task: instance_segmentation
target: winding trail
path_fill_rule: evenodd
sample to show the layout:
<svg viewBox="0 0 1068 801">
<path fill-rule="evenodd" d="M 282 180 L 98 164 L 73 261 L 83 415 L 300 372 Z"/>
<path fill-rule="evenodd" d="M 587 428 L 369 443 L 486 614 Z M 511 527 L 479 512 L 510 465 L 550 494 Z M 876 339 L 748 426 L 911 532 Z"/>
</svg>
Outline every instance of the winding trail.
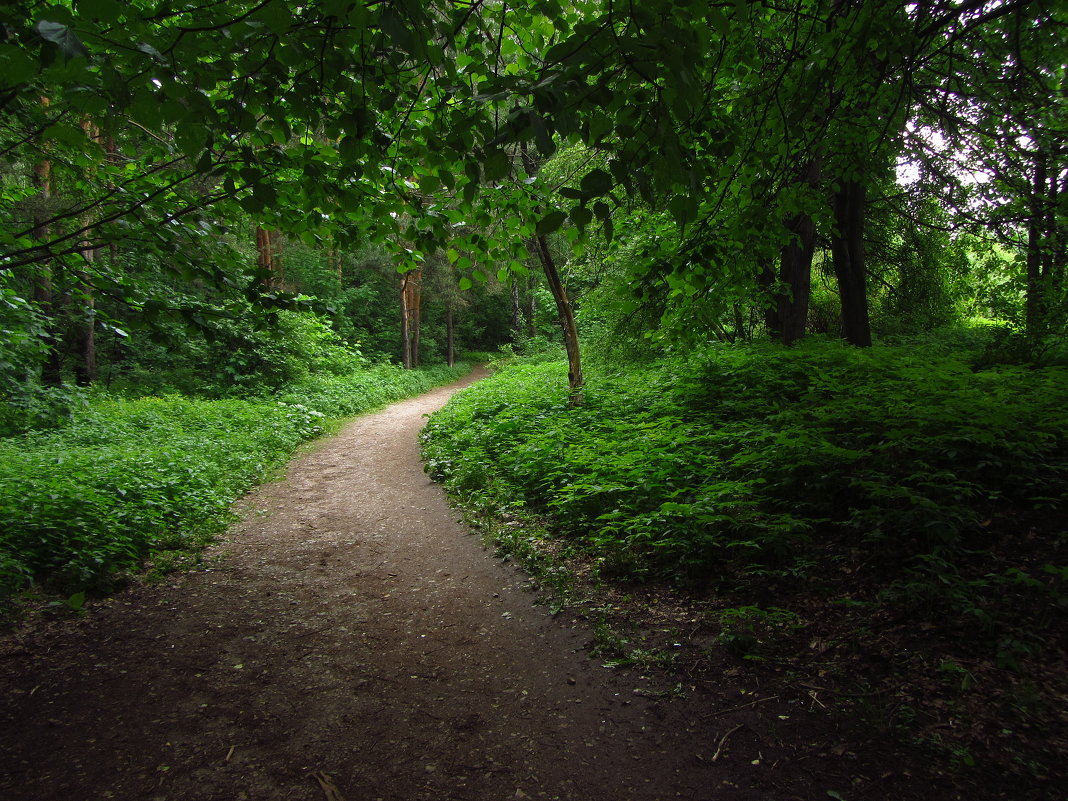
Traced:
<svg viewBox="0 0 1068 801">
<path fill-rule="evenodd" d="M 94 607 L 85 619 L 58 622 L 10 637 L 0 654 L 0 798 L 18 801 L 325 799 L 335 801 L 559 798 L 589 801 L 639 799 L 782 799 L 749 763 L 760 746 L 759 733 L 741 727 L 736 716 L 704 724 L 682 705 L 635 695 L 637 677 L 606 672 L 582 652 L 590 633 L 537 605 L 516 570 L 497 561 L 463 528 L 420 466 L 416 435 L 430 413 L 475 376 L 359 419 L 292 462 L 284 479 L 258 488 L 241 503 L 245 516 L 208 555 L 207 567 L 161 585 L 136 587 Z M 730 728 L 744 760 L 710 760 L 718 739 Z"/>
</svg>

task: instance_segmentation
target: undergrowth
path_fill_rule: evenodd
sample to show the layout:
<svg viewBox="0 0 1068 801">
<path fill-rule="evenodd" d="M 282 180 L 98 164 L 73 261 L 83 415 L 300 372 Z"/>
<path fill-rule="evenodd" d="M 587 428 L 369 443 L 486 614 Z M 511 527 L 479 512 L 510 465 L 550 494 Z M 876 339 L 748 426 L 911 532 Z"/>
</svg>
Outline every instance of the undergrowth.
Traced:
<svg viewBox="0 0 1068 801">
<path fill-rule="evenodd" d="M 63 594 L 107 590 L 118 575 L 149 557 L 159 571 L 182 563 L 182 553 L 200 547 L 231 521 L 230 504 L 286 461 L 298 444 L 321 434 L 333 419 L 355 415 L 459 378 L 469 366 L 408 371 L 384 365 L 344 375 L 315 375 L 265 400 L 199 400 L 176 395 L 131 399 L 99 397 L 75 411 L 64 426 L 0 440 L 0 602 L 33 583 Z"/>
<path fill-rule="evenodd" d="M 777 692 L 806 694 L 813 681 L 877 731 L 887 731 L 964 770 L 980 764 L 1000 773 L 1045 782 L 1068 745 L 1062 712 L 1068 579 L 1065 509 L 1068 484 L 1068 368 L 990 365 L 980 351 L 886 346 L 862 350 L 814 340 L 789 349 L 761 345 L 715 346 L 684 356 L 589 374 L 584 406 L 569 406 L 566 363 L 503 362 L 498 373 L 458 396 L 432 417 L 422 437 L 427 470 L 492 535 L 497 547 L 531 567 L 538 582 L 591 619 L 596 649 L 616 662 L 637 655 L 687 653 L 687 671 L 703 660 L 714 673 L 726 653 L 785 686 Z M 651 634 L 628 634 L 634 620 L 645 617 L 658 632 L 674 619 L 702 639 L 689 646 Z M 720 646 L 720 656 L 706 650 L 710 639 Z"/>
<path fill-rule="evenodd" d="M 1068 369 L 1001 367 L 977 371 L 964 361 L 888 347 L 858 350 L 823 341 L 788 350 L 771 346 L 711 347 L 703 353 L 590 377 L 583 407 L 568 407 L 565 364 L 514 364 L 455 399 L 428 424 L 424 445 L 429 473 L 468 504 L 537 516 L 554 536 L 588 552 L 605 579 L 666 581 L 705 593 L 777 581 L 806 582 L 812 573 L 863 561 L 873 584 L 909 612 L 927 617 L 969 615 L 994 642 L 1016 623 L 1011 609 L 998 608 L 997 599 L 1027 593 L 1056 608 L 1065 602 L 1063 530 L 1047 534 L 1043 561 L 985 563 L 978 575 L 967 566 L 1009 536 L 1022 514 L 1054 519 L 1064 510 L 1068 465 Z"/>
</svg>

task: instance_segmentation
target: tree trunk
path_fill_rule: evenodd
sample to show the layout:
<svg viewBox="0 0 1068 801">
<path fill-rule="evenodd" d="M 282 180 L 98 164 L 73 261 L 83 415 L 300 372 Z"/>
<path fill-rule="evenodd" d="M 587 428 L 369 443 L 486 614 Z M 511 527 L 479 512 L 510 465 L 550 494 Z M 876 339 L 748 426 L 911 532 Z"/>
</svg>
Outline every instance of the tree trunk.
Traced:
<svg viewBox="0 0 1068 801">
<path fill-rule="evenodd" d="M 272 260 L 269 232 L 258 225 L 255 231 L 255 235 L 257 255 L 257 265 L 261 272 L 261 280 L 266 283 L 271 272 Z"/>
<path fill-rule="evenodd" d="M 513 341 L 518 342 L 522 337 L 521 318 L 520 297 L 518 281 L 518 276 L 512 274 L 511 279 L 511 297 L 512 309 L 511 324 Z"/>
<path fill-rule="evenodd" d="M 421 307 L 421 293 L 420 286 L 422 270 L 414 270 L 403 275 L 401 279 L 402 362 L 406 369 L 412 369 L 419 365 L 419 350 Z"/>
<path fill-rule="evenodd" d="M 831 238 L 832 260 L 838 283 L 841 305 L 843 331 L 845 338 L 850 344 L 860 347 L 867 347 L 872 345 L 866 289 L 866 269 L 864 243 L 865 199 L 865 188 L 859 181 L 843 181 L 832 197 L 832 207 L 835 229 Z"/>
<path fill-rule="evenodd" d="M 401 279 L 401 291 L 400 295 L 401 305 L 402 366 L 406 369 L 413 369 L 414 365 L 412 361 L 412 335 L 409 311 L 409 298 L 408 287 L 409 275 L 405 274 Z"/>
<path fill-rule="evenodd" d="M 406 369 L 412 369 L 413 365 L 411 361 L 411 334 L 409 322 L 408 307 L 407 286 L 408 274 L 401 277 L 400 308 L 401 342 L 402 352 L 402 366 Z"/>
<path fill-rule="evenodd" d="M 526 314 L 527 336 L 532 339 L 536 336 L 536 308 L 537 304 L 536 297 L 536 279 L 534 274 L 530 274 L 528 282 L 528 302 Z"/>
<path fill-rule="evenodd" d="M 414 299 L 414 330 L 412 360 L 413 366 L 420 366 L 421 326 L 421 285 L 422 271 L 418 270 L 416 276 L 413 289 Z"/>
<path fill-rule="evenodd" d="M 809 215 L 797 215 L 786 224 L 793 238 L 782 250 L 780 256 L 780 281 L 789 288 L 790 295 L 780 294 L 777 298 L 777 310 L 778 330 L 783 344 L 789 345 L 805 336 L 811 292 L 811 271 L 815 242 L 815 223 Z"/>
<path fill-rule="evenodd" d="M 285 279 L 282 255 L 282 239 L 278 233 L 257 226 L 256 233 L 257 265 L 260 271 L 260 279 L 265 287 L 275 290 L 283 290 L 285 286 Z"/>
<path fill-rule="evenodd" d="M 750 339 L 746 330 L 742 307 L 740 303 L 734 303 L 732 306 L 734 331 L 734 336 L 732 341 L 744 341 Z"/>
<path fill-rule="evenodd" d="M 792 240 L 780 250 L 779 272 L 777 277 L 769 259 L 763 263 L 758 283 L 771 295 L 771 304 L 765 308 L 765 324 L 771 337 L 785 345 L 790 345 L 805 336 L 811 292 L 811 270 L 815 244 L 815 223 L 809 215 L 798 215 L 785 223 Z"/>
<path fill-rule="evenodd" d="M 787 346 L 805 337 L 811 294 L 811 271 L 816 238 L 816 225 L 810 214 L 799 213 L 783 222 L 791 238 L 780 250 L 777 281 L 769 261 L 764 261 L 759 283 L 772 293 L 772 302 L 765 312 L 765 324 L 772 338 Z M 822 169 L 820 159 L 815 159 L 801 166 L 797 178 L 798 185 L 816 187 Z"/>
<path fill-rule="evenodd" d="M 570 404 L 574 406 L 583 404 L 582 389 L 584 385 L 577 328 L 571 305 L 544 236 L 538 236 L 528 242 L 528 246 L 538 258 L 541 263 L 556 305 L 565 345 L 569 366 L 568 374 L 570 393 Z"/>
<path fill-rule="evenodd" d="M 95 300 L 90 282 L 90 277 L 100 249 L 88 237 L 81 245 L 80 254 L 85 264 L 85 270 L 77 273 L 76 293 L 85 305 L 80 314 L 75 313 L 74 320 L 73 342 L 76 358 L 74 367 L 76 385 L 85 387 L 91 385 L 96 378 L 97 368 L 95 330 Z M 101 142 L 101 130 L 90 118 L 82 119 L 81 125 L 90 141 Z M 80 222 L 87 230 L 94 220 L 87 214 Z"/>
<path fill-rule="evenodd" d="M 1049 302 L 1057 304 L 1056 308 L 1064 310 L 1067 298 L 1065 296 L 1065 274 L 1068 267 L 1068 228 L 1063 213 L 1058 218 L 1058 210 L 1062 195 L 1068 192 L 1068 170 L 1061 170 L 1062 179 L 1054 169 L 1049 176 L 1049 183 L 1046 212 L 1047 262 L 1045 270 L 1047 277 L 1047 289 Z M 1068 147 L 1063 146 L 1053 151 L 1053 164 L 1064 164 L 1068 151 Z"/>
<path fill-rule="evenodd" d="M 46 257 L 38 264 L 33 281 L 33 295 L 35 303 L 46 322 L 49 348 L 42 367 L 41 378 L 42 383 L 47 386 L 60 386 L 62 382 L 62 361 L 59 347 L 60 339 L 56 332 L 54 299 L 51 260 Z M 47 206 L 51 196 L 51 163 L 48 159 L 34 164 L 32 181 L 38 192 L 38 207 L 34 210 L 35 224 L 32 236 L 39 242 L 46 242 L 52 232 L 47 224 L 49 213 Z"/>
<path fill-rule="evenodd" d="M 454 333 L 454 312 L 452 306 L 448 305 L 446 309 L 447 348 L 447 365 L 452 368 L 455 364 Z"/>
<path fill-rule="evenodd" d="M 1040 149 L 1035 152 L 1034 172 L 1029 213 L 1026 264 L 1025 327 L 1028 338 L 1037 339 L 1044 331 L 1046 313 L 1043 248 L 1046 230 L 1043 198 L 1046 194 L 1047 168 L 1045 155 Z"/>
<path fill-rule="evenodd" d="M 79 274 L 77 292 L 84 304 L 81 314 L 76 314 L 74 322 L 73 342 L 76 354 L 75 367 L 75 381 L 78 386 L 87 387 L 95 381 L 97 373 L 97 365 L 95 331 L 95 300 L 92 288 L 87 282 L 88 275 Z M 80 253 L 90 268 L 94 263 L 97 253 L 95 249 L 88 247 Z"/>
<path fill-rule="evenodd" d="M 571 305 L 548 246 L 546 239 L 542 234 L 528 241 L 527 246 L 539 260 L 548 281 L 550 290 L 555 302 L 562 331 L 569 365 L 568 373 L 570 393 L 569 403 L 573 406 L 581 405 L 584 401 L 582 390 L 584 382 L 577 329 Z M 520 151 L 526 172 L 532 178 L 536 172 L 536 166 L 529 153 L 526 143 L 520 142 Z"/>
</svg>

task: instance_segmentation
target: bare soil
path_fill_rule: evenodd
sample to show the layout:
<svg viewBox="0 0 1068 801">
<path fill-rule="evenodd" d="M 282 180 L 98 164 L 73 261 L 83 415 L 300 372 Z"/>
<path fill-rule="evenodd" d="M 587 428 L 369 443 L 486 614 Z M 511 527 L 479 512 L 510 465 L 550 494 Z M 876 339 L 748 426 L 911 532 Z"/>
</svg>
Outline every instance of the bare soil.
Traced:
<svg viewBox="0 0 1068 801">
<path fill-rule="evenodd" d="M 258 488 L 240 503 L 244 519 L 207 553 L 206 566 L 156 585 L 140 584 L 93 606 L 85 617 L 29 624 L 0 640 L 0 798 L 16 801 L 123 799 L 382 801 L 421 799 L 694 799 L 741 800 L 957 798 L 957 787 L 916 773 L 915 765 L 862 739 L 817 704 L 777 698 L 740 670 L 732 677 L 685 686 L 655 675 L 606 669 L 586 652 L 593 636 L 585 623 L 540 605 L 519 571 L 493 558 L 462 525 L 420 466 L 417 437 L 425 418 L 477 375 L 357 420 L 292 461 L 284 479 Z"/>
</svg>

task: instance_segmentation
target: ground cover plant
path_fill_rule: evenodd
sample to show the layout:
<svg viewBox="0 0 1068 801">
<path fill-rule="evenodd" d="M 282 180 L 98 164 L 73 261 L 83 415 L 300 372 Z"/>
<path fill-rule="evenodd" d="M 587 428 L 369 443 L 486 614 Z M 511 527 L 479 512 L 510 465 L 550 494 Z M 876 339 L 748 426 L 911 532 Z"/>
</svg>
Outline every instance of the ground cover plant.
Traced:
<svg viewBox="0 0 1068 801">
<path fill-rule="evenodd" d="M 121 570 L 134 567 L 151 554 L 156 561 L 165 561 L 167 552 L 201 544 L 231 521 L 230 505 L 254 483 L 262 480 L 289 458 L 298 444 L 322 433 L 337 418 L 355 415 L 453 380 L 467 371 L 467 365 L 411 370 L 383 365 L 342 375 L 314 375 L 274 396 L 250 400 L 202 400 L 175 395 L 129 399 L 101 397 L 76 410 L 66 423 L 48 432 L 32 432 L 0 440 L 0 591 L 7 596 L 34 581 L 65 595 L 108 588 Z"/>
<path fill-rule="evenodd" d="M 498 521 L 499 543 L 547 573 L 570 560 L 571 573 L 593 572 L 594 583 L 615 598 L 664 590 L 687 606 L 686 618 L 739 658 L 764 663 L 824 689 L 838 684 L 841 704 L 868 704 L 863 714 L 965 766 L 980 760 L 1039 779 L 1048 776 L 1065 744 L 1065 722 L 1055 701 L 1064 688 L 1064 613 L 1068 606 L 1064 513 L 1068 475 L 1068 372 L 1063 367 L 974 369 L 969 361 L 943 353 L 926 357 L 913 348 L 850 349 L 837 343 L 814 341 L 789 349 L 769 345 L 715 346 L 689 356 L 618 368 L 589 376 L 584 405 L 570 406 L 561 363 L 515 364 L 459 396 L 430 420 L 423 443 L 429 472 L 472 512 Z"/>
</svg>

